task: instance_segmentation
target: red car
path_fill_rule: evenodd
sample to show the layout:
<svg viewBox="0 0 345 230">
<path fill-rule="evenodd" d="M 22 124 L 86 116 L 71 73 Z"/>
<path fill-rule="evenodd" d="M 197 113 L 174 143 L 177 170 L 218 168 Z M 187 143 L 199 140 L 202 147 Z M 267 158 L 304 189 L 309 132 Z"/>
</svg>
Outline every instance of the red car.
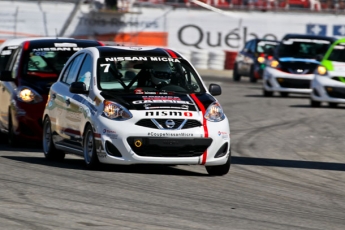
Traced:
<svg viewBox="0 0 345 230">
<path fill-rule="evenodd" d="M 64 39 L 55 38 L 57 39 L 40 39 L 24 41 L 11 55 L 5 68 L 0 75 L 0 130 L 8 135 L 8 141 L 11 146 L 15 146 L 19 144 L 19 140 L 34 141 L 42 141 L 42 116 L 47 100 L 48 94 L 50 87 L 57 79 L 60 72 L 69 58 L 76 52 L 86 47 L 101 46 L 104 44 L 94 40 Z"/>
</svg>

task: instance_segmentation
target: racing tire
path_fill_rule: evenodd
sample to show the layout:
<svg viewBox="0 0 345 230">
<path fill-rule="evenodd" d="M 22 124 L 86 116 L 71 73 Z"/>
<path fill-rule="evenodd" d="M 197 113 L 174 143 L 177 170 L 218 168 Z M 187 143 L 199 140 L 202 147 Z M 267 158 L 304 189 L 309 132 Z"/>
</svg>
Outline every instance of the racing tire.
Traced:
<svg viewBox="0 0 345 230">
<path fill-rule="evenodd" d="M 241 79 L 241 75 L 238 74 L 237 65 L 235 65 L 233 71 L 233 81 L 240 81 Z"/>
<path fill-rule="evenodd" d="M 283 97 L 288 97 L 289 95 L 289 93 L 287 92 L 280 92 L 280 96 Z"/>
<path fill-rule="evenodd" d="M 100 164 L 96 151 L 94 134 L 92 129 L 91 125 L 88 125 L 85 130 L 84 134 L 83 143 L 83 151 L 85 166 L 86 168 L 91 170 L 96 169 L 99 165 Z"/>
<path fill-rule="evenodd" d="M 254 66 L 252 66 L 250 70 L 250 76 L 249 74 L 250 80 L 250 82 L 255 83 L 257 82 L 257 78 L 255 77 Z"/>
<path fill-rule="evenodd" d="M 210 176 L 221 176 L 225 175 L 229 172 L 231 164 L 231 153 L 230 153 L 226 163 L 224 165 L 212 166 L 205 166 L 206 170 Z"/>
<path fill-rule="evenodd" d="M 19 142 L 19 138 L 18 137 L 15 133 L 12 120 L 11 113 L 9 113 L 8 130 L 8 143 L 10 147 L 18 147 L 17 142 Z"/>
<path fill-rule="evenodd" d="M 328 103 L 329 107 L 334 108 L 336 108 L 338 105 L 338 103 L 330 102 Z"/>
<path fill-rule="evenodd" d="M 264 89 L 263 90 L 263 96 L 268 97 L 272 97 L 273 96 L 273 92 L 272 91 L 268 91 Z"/>
<path fill-rule="evenodd" d="M 312 100 L 311 98 L 310 101 L 310 106 L 316 108 L 316 107 L 320 107 L 321 106 L 321 102 Z"/>
<path fill-rule="evenodd" d="M 43 133 L 42 142 L 43 152 L 46 159 L 52 160 L 56 160 L 61 161 L 65 158 L 65 154 L 63 151 L 59 150 L 57 150 L 52 140 L 52 137 L 51 124 L 50 120 L 47 116 L 44 120 L 43 125 Z"/>
</svg>

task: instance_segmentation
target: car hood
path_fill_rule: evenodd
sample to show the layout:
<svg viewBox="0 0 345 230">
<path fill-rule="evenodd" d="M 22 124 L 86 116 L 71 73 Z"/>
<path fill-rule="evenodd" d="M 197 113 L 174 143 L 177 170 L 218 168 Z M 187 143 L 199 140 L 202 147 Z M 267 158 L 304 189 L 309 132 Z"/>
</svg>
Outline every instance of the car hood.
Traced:
<svg viewBox="0 0 345 230">
<path fill-rule="evenodd" d="M 173 110 L 192 111 L 196 111 L 203 110 L 207 109 L 210 104 L 216 100 L 208 93 L 196 94 L 185 94 L 153 92 L 155 94 L 117 94 L 110 92 L 104 92 L 104 90 L 101 94 L 105 99 L 111 101 L 116 102 L 131 110 Z"/>
<path fill-rule="evenodd" d="M 58 76 L 57 74 L 46 74 L 42 75 L 34 74 L 29 74 L 31 75 L 27 75 L 21 79 L 20 84 L 20 86 L 29 87 L 33 89 L 37 92 L 42 95 L 48 95 L 51 85 L 57 80 Z"/>
</svg>

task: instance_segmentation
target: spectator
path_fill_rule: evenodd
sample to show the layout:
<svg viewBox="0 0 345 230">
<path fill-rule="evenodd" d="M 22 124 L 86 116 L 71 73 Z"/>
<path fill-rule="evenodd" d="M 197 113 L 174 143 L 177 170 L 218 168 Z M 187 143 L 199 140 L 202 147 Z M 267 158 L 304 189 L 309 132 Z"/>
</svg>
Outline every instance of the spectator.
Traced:
<svg viewBox="0 0 345 230">
<path fill-rule="evenodd" d="M 104 2 L 105 4 L 104 0 L 93 0 L 93 5 L 95 8 L 95 9 L 99 10 L 104 8 Z"/>
<path fill-rule="evenodd" d="M 105 0 L 105 4 L 107 9 L 117 10 L 117 0 Z"/>
<path fill-rule="evenodd" d="M 310 5 L 310 9 L 313 11 L 320 11 L 321 9 L 321 4 L 319 0 L 309 0 Z"/>
</svg>

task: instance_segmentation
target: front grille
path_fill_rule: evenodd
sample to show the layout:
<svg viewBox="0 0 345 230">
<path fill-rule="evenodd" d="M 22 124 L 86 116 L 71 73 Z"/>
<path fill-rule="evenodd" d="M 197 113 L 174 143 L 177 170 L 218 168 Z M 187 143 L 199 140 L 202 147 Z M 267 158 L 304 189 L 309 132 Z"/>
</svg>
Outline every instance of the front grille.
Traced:
<svg viewBox="0 0 345 230">
<path fill-rule="evenodd" d="M 310 80 L 301 79 L 297 79 L 281 78 L 277 78 L 277 81 L 280 86 L 284 88 L 290 88 L 305 89 L 309 89 L 310 87 Z"/>
<path fill-rule="evenodd" d="M 173 130 L 179 128 L 184 121 L 186 121 L 184 125 L 183 125 L 181 129 L 186 129 L 193 128 L 197 127 L 202 126 L 201 122 L 197 120 L 193 120 L 177 119 L 142 119 L 136 123 L 136 125 L 145 127 L 149 128 L 158 129 L 164 129 Z M 175 124 L 174 127 L 170 128 L 169 129 L 166 125 L 166 121 L 168 120 L 172 120 Z M 160 127 L 155 124 L 154 121 L 156 121 L 160 126 Z"/>
<path fill-rule="evenodd" d="M 143 157 L 197 157 L 202 155 L 212 143 L 212 138 L 178 138 L 140 137 L 128 137 L 127 141 L 130 146 L 135 153 L 136 154 Z"/>
<path fill-rule="evenodd" d="M 281 62 L 281 71 L 294 74 L 312 74 L 318 65 L 314 63 L 294 62 Z"/>
<path fill-rule="evenodd" d="M 345 99 L 345 88 L 341 87 L 331 87 L 327 86 L 323 88 L 325 89 L 325 90 L 330 97 L 337 98 Z"/>
</svg>

